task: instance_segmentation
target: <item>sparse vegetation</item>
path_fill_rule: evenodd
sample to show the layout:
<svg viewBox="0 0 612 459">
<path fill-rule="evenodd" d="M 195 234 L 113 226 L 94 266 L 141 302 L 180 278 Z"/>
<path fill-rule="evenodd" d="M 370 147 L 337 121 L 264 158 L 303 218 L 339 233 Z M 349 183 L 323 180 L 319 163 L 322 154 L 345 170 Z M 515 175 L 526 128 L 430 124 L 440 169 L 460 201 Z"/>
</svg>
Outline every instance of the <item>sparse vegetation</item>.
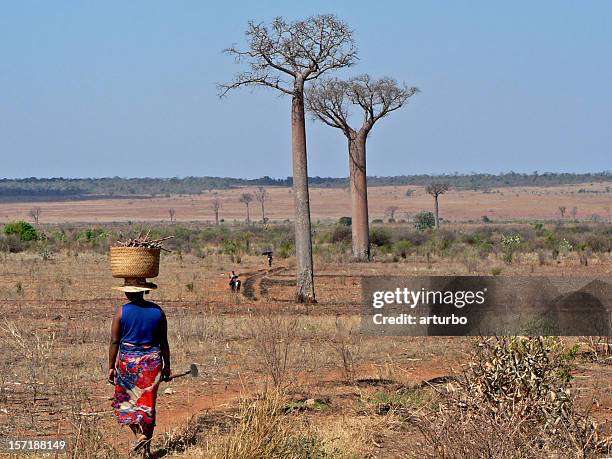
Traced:
<svg viewBox="0 0 612 459">
<path fill-rule="evenodd" d="M 574 397 L 571 392 L 571 366 L 577 348 L 565 349 L 557 338 L 549 337 L 486 338 L 477 343 L 464 378 L 441 394 L 439 414 L 420 417 L 417 425 L 426 439 L 426 457 L 437 458 L 443 457 L 464 458 L 486 457 L 495 459 L 509 458 L 592 457 L 610 452 L 610 445 L 598 435 L 597 425 L 588 415 L 578 413 L 574 407 Z"/>
<path fill-rule="evenodd" d="M 23 221 L 18 221 L 13 223 L 10 223 L 4 226 L 4 234 L 8 236 L 14 235 L 18 236 L 20 240 L 24 242 L 33 241 L 37 240 L 39 236 L 36 230 L 30 223 Z"/>
</svg>

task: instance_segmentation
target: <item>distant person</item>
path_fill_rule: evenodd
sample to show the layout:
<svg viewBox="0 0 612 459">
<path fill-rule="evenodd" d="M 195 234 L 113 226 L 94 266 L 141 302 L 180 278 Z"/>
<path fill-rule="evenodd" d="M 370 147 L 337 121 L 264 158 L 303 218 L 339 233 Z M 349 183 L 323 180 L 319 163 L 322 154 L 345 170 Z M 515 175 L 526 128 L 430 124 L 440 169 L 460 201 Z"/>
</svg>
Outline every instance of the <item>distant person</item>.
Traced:
<svg viewBox="0 0 612 459">
<path fill-rule="evenodd" d="M 116 387 L 112 404 L 116 418 L 120 424 L 129 426 L 136 439 L 131 451 L 143 453 L 143 458 L 150 458 L 150 444 L 155 427 L 157 394 L 160 382 L 171 380 L 170 351 L 167 336 L 167 320 L 164 312 L 157 304 L 145 300 L 143 295 L 156 286 L 143 280 L 126 281 L 126 285 L 114 288 L 125 293 L 128 302 L 118 308 L 112 321 L 109 360 L 108 381 Z"/>
<path fill-rule="evenodd" d="M 272 252 L 269 252 L 267 258 L 269 267 L 271 268 L 272 267 L 273 257 Z"/>
<path fill-rule="evenodd" d="M 231 290 L 235 292 L 240 292 L 241 282 L 239 279 L 239 276 L 232 270 L 231 274 L 229 275 L 229 279 L 230 279 L 229 283 Z"/>
</svg>

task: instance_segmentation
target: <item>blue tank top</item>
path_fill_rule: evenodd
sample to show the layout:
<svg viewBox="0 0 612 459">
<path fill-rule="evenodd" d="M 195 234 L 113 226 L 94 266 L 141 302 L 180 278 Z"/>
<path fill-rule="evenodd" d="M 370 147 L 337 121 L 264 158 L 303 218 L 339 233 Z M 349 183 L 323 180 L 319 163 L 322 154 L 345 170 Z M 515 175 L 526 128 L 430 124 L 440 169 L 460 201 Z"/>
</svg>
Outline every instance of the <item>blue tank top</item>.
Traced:
<svg viewBox="0 0 612 459">
<path fill-rule="evenodd" d="M 124 342 L 136 345 L 159 345 L 159 329 L 164 317 L 163 311 L 157 304 L 150 302 L 145 302 L 140 304 L 128 303 L 122 306 L 121 327 L 121 342 Z"/>
</svg>

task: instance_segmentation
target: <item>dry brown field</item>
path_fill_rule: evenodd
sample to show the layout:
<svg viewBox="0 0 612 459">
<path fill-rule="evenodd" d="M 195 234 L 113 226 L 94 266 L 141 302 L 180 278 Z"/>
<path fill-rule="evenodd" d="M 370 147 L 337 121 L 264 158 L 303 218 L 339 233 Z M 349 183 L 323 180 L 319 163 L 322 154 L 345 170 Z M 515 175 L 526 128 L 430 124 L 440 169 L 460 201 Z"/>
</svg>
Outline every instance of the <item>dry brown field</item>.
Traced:
<svg viewBox="0 0 612 459">
<path fill-rule="evenodd" d="M 196 362 L 202 373 L 197 379 L 184 378 L 161 385 L 158 407 L 158 434 L 152 447 L 157 457 L 206 457 L 205 448 L 234 424 L 239 398 L 251 396 L 271 386 L 270 369 L 258 350 L 270 330 L 276 330 L 289 346 L 287 365 L 278 373 L 310 429 L 330 448 L 345 453 L 329 457 L 378 458 L 420 457 L 420 434 L 416 427 L 385 411 L 386 401 L 409 388 L 415 391 L 403 403 L 416 412 L 436 393 L 424 386 L 437 378 L 460 374 L 473 339 L 446 337 L 368 337 L 359 335 L 359 276 L 371 274 L 417 275 L 422 274 L 467 274 L 462 262 L 411 257 L 398 263 L 335 263 L 316 258 L 318 304 L 306 306 L 293 303 L 293 260 L 282 260 L 270 271 L 261 258 L 245 256 L 238 268 L 245 285 L 240 295 L 228 292 L 226 273 L 236 267 L 225 254 L 201 258 L 172 254 L 164 257 L 157 290 L 150 297 L 167 311 L 174 370 L 179 371 Z M 112 387 L 105 383 L 110 322 L 115 308 L 122 303 L 121 294 L 110 289 L 117 281 L 111 278 L 106 256 L 90 253 L 56 254 L 46 261 L 35 253 L 0 254 L 0 436 L 32 437 L 41 435 L 67 437 L 74 450 L 73 457 L 123 457 L 132 435 L 116 424 L 109 410 Z M 588 409 L 604 427 L 612 421 L 612 366 L 578 357 L 573 384 L 582 408 Z M 524 274 L 593 276 L 610 274 L 611 254 L 599 255 L 585 268 L 572 253 L 551 264 L 541 265 L 530 254 L 523 254 L 510 266 L 505 266 L 502 275 Z M 191 420 L 199 432 L 200 443 L 186 452 L 176 446 L 179 430 Z M 484 260 L 477 270 L 486 275 L 500 260 Z M 320 190 L 342 196 L 341 190 Z M 176 203 L 189 203 L 189 198 L 177 198 Z M 83 218 L 78 211 L 73 211 L 72 218 Z M 315 400 L 307 407 L 304 400 Z M 282 193 L 275 189 L 274 199 Z M 351 356 L 347 365 L 346 350 Z"/>
<path fill-rule="evenodd" d="M 214 221 L 211 203 L 215 192 L 222 203 L 219 217 L 228 221 L 245 219 L 245 206 L 238 201 L 241 193 L 254 192 L 255 188 L 236 188 L 197 195 L 125 199 L 107 199 L 43 202 L 0 202 L 0 222 L 21 219 L 29 220 L 28 213 L 34 207 L 42 208 L 41 223 L 148 221 L 169 221 L 168 209 L 174 209 L 176 221 Z M 587 219 L 594 215 L 609 221 L 611 216 L 612 196 L 609 192 L 612 182 L 548 187 L 513 187 L 493 189 L 486 191 L 450 191 L 441 197 L 441 217 L 450 221 L 479 220 L 485 215 L 494 220 L 554 219 L 559 218 L 559 206 L 566 206 L 566 218 L 569 218 L 572 208 L 576 206 L 576 218 Z M 369 206 L 371 218 L 383 218 L 387 216 L 387 208 L 394 206 L 398 208 L 394 218 L 399 220 L 423 210 L 432 210 L 432 197 L 426 194 L 423 187 L 411 186 L 389 186 L 369 188 Z M 338 188 L 311 188 L 311 204 L 313 221 L 334 220 L 342 216 L 350 215 L 350 198 L 347 190 Z M 266 216 L 273 220 L 293 219 L 293 198 L 291 189 L 268 187 L 270 201 L 266 203 Z M 260 206 L 255 200 L 251 205 L 251 215 L 253 219 L 261 219 Z M 415 190 L 411 197 L 405 196 L 408 189 Z M 579 190 L 598 191 L 600 192 L 578 192 Z"/>
</svg>

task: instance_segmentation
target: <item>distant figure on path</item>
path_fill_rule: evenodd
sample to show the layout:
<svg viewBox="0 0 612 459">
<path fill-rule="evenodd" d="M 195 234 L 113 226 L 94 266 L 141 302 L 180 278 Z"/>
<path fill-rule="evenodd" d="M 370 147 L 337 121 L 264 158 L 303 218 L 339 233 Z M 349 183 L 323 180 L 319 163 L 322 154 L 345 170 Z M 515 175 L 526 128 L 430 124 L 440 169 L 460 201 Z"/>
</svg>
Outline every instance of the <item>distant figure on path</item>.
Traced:
<svg viewBox="0 0 612 459">
<path fill-rule="evenodd" d="M 232 291 L 235 292 L 240 292 L 241 282 L 239 279 L 239 276 L 232 270 L 231 274 L 229 276 L 230 282 L 229 280 L 229 285 Z"/>
<path fill-rule="evenodd" d="M 129 426 L 136 439 L 132 448 L 133 452 L 142 452 L 142 458 L 151 458 L 150 445 L 155 425 L 157 392 L 161 381 L 171 380 L 170 351 L 167 336 L 167 320 L 164 312 L 157 304 L 145 300 L 143 295 L 157 286 L 142 279 L 127 279 L 124 286 L 114 288 L 124 292 L 129 302 L 118 308 L 112 322 L 109 355 L 108 381 L 116 387 L 112 404 L 116 418 L 120 424 Z"/>
<path fill-rule="evenodd" d="M 273 258 L 273 254 L 272 250 L 266 250 L 262 252 L 262 255 L 266 255 L 267 256 L 268 266 L 271 267 L 272 267 Z"/>
</svg>

